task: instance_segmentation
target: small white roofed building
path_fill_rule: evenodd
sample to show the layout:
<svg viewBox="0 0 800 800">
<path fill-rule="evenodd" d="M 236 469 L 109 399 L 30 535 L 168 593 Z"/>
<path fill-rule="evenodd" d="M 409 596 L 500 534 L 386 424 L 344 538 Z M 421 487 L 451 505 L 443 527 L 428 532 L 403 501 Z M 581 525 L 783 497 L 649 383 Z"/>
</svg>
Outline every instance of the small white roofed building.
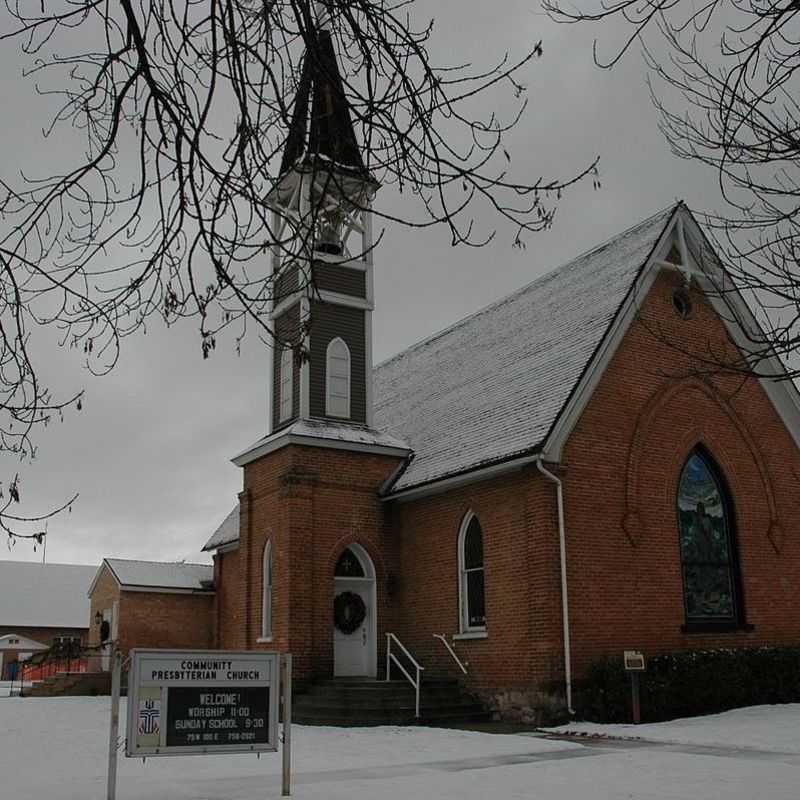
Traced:
<svg viewBox="0 0 800 800">
<path fill-rule="evenodd" d="M 88 588 L 89 605 L 87 617 L 90 624 L 89 645 L 101 647 L 101 669 L 108 669 L 108 646 L 115 640 L 124 654 L 133 647 L 206 648 L 212 646 L 213 569 L 211 565 L 176 562 L 158 562 L 109 558 L 103 560 Z"/>
<path fill-rule="evenodd" d="M 0 560 L 0 677 L 6 679 L 16 672 L 16 665 L 31 655 L 48 650 L 55 645 L 70 642 L 86 643 L 89 629 L 89 604 L 87 590 L 97 570 L 94 565 L 46 564 L 5 560 Z"/>
</svg>

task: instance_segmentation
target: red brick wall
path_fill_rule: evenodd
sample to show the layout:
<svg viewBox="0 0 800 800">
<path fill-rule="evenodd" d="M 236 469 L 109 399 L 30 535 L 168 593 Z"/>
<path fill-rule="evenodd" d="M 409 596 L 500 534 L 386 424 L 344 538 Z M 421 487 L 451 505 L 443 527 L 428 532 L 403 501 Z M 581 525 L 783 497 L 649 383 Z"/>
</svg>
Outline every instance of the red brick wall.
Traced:
<svg viewBox="0 0 800 800">
<path fill-rule="evenodd" d="M 120 598 L 119 585 L 106 565 L 104 564 L 100 575 L 95 584 L 90 598 L 89 633 L 89 646 L 97 647 L 100 642 L 100 626 L 94 623 L 96 613 L 113 608 L 115 602 L 118 602 Z M 122 638 L 124 632 L 120 626 L 117 633 Z"/>
<path fill-rule="evenodd" d="M 119 584 L 105 566 L 90 598 L 90 616 L 92 623 L 89 634 L 89 644 L 98 645 L 100 628 L 93 622 L 96 611 L 113 608 L 114 602 L 119 602 L 117 631 L 120 650 L 124 653 L 135 647 L 164 648 L 190 648 L 207 649 L 212 646 L 214 635 L 213 606 L 214 594 L 190 594 L 120 591 Z"/>
<path fill-rule="evenodd" d="M 458 640 L 453 645 L 460 659 L 468 662 L 468 681 L 473 688 L 486 692 L 499 687 L 520 688 L 551 677 L 554 660 L 559 660 L 557 543 L 553 502 L 548 486 L 528 470 L 398 506 L 395 510 L 400 545 L 398 610 L 403 612 L 397 628 L 401 639 L 426 667 L 426 677 L 442 673 L 461 677 L 452 658 L 434 634 L 446 634 L 448 638 L 459 632 L 458 566 L 458 537 L 464 515 L 471 509 L 482 524 L 487 638 Z"/>
<path fill-rule="evenodd" d="M 14 635 L 31 639 L 41 644 L 50 645 L 55 637 L 66 636 L 77 636 L 81 637 L 81 641 L 85 643 L 88 637 L 88 632 L 87 628 L 31 627 L 7 625 L 0 625 L 0 638 L 9 635 Z"/>
<path fill-rule="evenodd" d="M 213 620 L 212 616 L 213 594 L 189 594 L 122 591 L 120 605 L 120 647 L 124 653 L 133 647 L 154 648 L 183 648 L 206 649 L 211 647 L 213 639 Z"/>
<path fill-rule="evenodd" d="M 800 469 L 798 450 L 757 380 L 732 376 L 695 376 L 697 362 L 678 351 L 685 346 L 721 352 L 728 344 L 724 326 L 699 292 L 692 292 L 694 311 L 690 320 L 680 319 L 671 307 L 672 290 L 680 281 L 678 275 L 662 272 L 643 305 L 640 321 L 633 323 L 568 441 L 563 455 L 573 651 L 578 676 L 594 658 L 635 648 L 651 654 L 686 648 L 800 642 L 800 613 L 796 601 L 800 587 L 800 543 L 793 535 L 800 510 L 797 488 Z M 702 443 L 717 461 L 730 487 L 734 505 L 747 618 L 754 630 L 712 635 L 684 634 L 683 595 L 676 508 L 677 485 L 683 464 L 697 443 Z"/>
<path fill-rule="evenodd" d="M 239 568 L 239 549 L 216 554 L 215 559 L 215 587 L 216 591 L 214 608 L 215 618 L 215 647 L 222 649 L 234 649 L 242 646 L 240 634 L 243 623 L 243 617 L 241 611 L 241 590 L 239 586 L 240 575 Z"/>
<path fill-rule="evenodd" d="M 233 587 L 224 584 L 237 569 L 226 570 L 230 553 L 222 555 L 222 596 L 225 604 L 219 639 L 225 646 L 288 650 L 293 652 L 295 677 L 300 682 L 313 676 L 327 676 L 332 673 L 333 651 L 332 607 L 334 592 L 333 568 L 338 557 L 347 545 L 357 540 L 370 554 L 377 572 L 378 642 L 382 643 L 391 610 L 386 593 L 387 558 L 390 548 L 383 506 L 377 496 L 378 488 L 399 462 L 396 458 L 290 445 L 245 467 L 241 507 L 241 527 L 238 554 L 238 579 Z M 271 539 L 273 551 L 272 642 L 257 642 L 261 635 L 263 564 L 264 546 Z"/>
</svg>

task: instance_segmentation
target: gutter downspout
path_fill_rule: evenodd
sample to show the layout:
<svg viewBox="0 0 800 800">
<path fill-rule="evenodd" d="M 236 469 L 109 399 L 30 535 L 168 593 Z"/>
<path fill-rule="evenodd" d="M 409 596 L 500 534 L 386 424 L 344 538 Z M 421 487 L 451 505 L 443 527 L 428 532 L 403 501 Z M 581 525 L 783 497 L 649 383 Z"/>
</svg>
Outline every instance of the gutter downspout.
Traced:
<svg viewBox="0 0 800 800">
<path fill-rule="evenodd" d="M 537 468 L 547 479 L 556 484 L 557 496 L 560 558 L 562 613 L 566 699 L 568 713 L 573 717 L 575 712 L 572 706 L 571 646 L 570 641 L 568 593 L 566 562 L 565 523 L 562 482 L 558 477 L 546 469 L 540 456 L 536 461 Z"/>
</svg>

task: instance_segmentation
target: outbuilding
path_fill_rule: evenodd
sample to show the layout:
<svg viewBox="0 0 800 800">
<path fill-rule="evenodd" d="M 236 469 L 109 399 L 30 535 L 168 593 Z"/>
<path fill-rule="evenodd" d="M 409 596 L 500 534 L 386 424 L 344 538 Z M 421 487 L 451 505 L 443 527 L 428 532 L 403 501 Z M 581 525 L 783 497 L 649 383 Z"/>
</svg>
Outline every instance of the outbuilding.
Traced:
<svg viewBox="0 0 800 800">
<path fill-rule="evenodd" d="M 88 589 L 89 603 L 88 616 L 90 645 L 98 650 L 96 669 L 108 670 L 111 643 L 115 641 L 124 654 L 133 647 L 208 648 L 212 643 L 213 569 L 210 565 L 176 562 L 159 562 L 108 558 L 103 560 Z"/>
</svg>

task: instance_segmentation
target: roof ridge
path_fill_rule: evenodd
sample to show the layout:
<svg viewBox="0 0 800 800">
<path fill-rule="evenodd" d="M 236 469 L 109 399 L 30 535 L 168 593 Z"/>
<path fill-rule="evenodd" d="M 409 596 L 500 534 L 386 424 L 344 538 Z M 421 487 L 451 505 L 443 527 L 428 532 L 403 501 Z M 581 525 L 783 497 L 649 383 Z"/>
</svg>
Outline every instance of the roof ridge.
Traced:
<svg viewBox="0 0 800 800">
<path fill-rule="evenodd" d="M 674 212 L 678 207 L 685 206 L 683 199 L 661 208 L 661 209 L 618 233 L 593 246 L 541 275 L 514 291 L 482 307 L 442 329 L 420 340 L 378 363 L 373 369 L 375 371 L 404 356 L 442 337 L 479 316 L 492 310 L 527 292 L 536 284 L 552 278 L 559 273 L 590 255 L 599 251 L 662 215 Z"/>
<path fill-rule="evenodd" d="M 159 565 L 186 566 L 192 566 L 213 567 L 213 564 L 206 564 L 198 562 L 188 562 L 179 560 L 175 561 L 170 561 L 143 559 L 124 558 L 114 557 L 109 557 L 104 560 L 111 562 L 135 563 Z"/>
</svg>

